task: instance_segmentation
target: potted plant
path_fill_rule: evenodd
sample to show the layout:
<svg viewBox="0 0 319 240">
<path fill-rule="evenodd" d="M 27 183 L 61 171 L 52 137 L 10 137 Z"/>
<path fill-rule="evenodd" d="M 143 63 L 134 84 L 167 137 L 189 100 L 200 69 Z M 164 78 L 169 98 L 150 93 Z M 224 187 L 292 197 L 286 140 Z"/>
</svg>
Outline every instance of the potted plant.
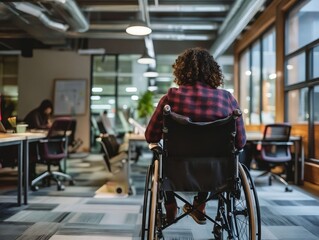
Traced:
<svg viewBox="0 0 319 240">
<path fill-rule="evenodd" d="M 153 94 L 151 91 L 147 91 L 143 93 L 139 99 L 137 109 L 139 118 L 144 119 L 144 123 L 146 124 L 149 117 L 150 117 L 154 110 L 153 101 Z"/>
</svg>

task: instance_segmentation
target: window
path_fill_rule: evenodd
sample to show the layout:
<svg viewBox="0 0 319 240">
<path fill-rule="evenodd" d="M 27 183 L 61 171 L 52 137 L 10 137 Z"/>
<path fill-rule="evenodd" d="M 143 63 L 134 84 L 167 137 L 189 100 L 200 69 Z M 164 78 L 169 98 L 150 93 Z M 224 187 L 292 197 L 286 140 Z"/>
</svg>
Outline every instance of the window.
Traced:
<svg viewBox="0 0 319 240">
<path fill-rule="evenodd" d="M 319 159 L 319 153 L 318 149 L 319 143 L 319 134 L 318 130 L 319 118 L 319 109 L 318 105 L 319 99 L 319 72 L 318 68 L 319 62 L 319 48 L 318 44 L 319 36 L 319 1 L 314 0 L 308 1 L 300 1 L 298 5 L 289 13 L 286 22 L 286 28 L 287 36 L 285 41 L 286 51 L 285 61 L 286 67 L 285 91 L 288 106 L 285 113 L 288 121 L 292 123 L 305 125 L 308 129 L 308 139 L 313 141 L 308 141 L 308 158 L 314 158 Z"/>
<path fill-rule="evenodd" d="M 251 102 L 252 106 L 251 119 L 251 124 L 260 124 L 261 111 L 260 108 L 260 91 L 261 87 L 260 83 L 261 63 L 261 48 L 259 40 L 258 42 L 257 42 L 253 45 L 252 50 L 252 57 L 251 61 L 252 69 L 251 73 L 252 83 Z"/>
<path fill-rule="evenodd" d="M 247 50 L 241 55 L 240 60 L 240 65 L 239 70 L 240 68 L 240 85 L 241 83 L 240 90 L 240 107 L 244 113 L 243 117 L 244 117 L 245 124 L 250 124 L 250 81 L 251 71 L 249 63 L 250 63 L 249 58 L 249 51 Z"/>
<path fill-rule="evenodd" d="M 18 77 L 18 56 L 0 56 L 0 99 L 1 104 L 0 109 L 0 119 L 6 128 L 12 128 L 12 127 L 7 120 L 8 118 L 13 116 L 17 116 L 17 112 L 18 90 L 18 85 L 17 81 Z"/>
<path fill-rule="evenodd" d="M 300 0 L 301 4 L 291 11 L 288 17 L 286 24 L 287 32 L 286 53 L 288 54 L 293 52 L 297 50 L 314 41 L 319 38 L 319 16 L 318 18 L 319 10 L 319 0 L 311 0 L 309 1 L 301 1 Z"/>
<path fill-rule="evenodd" d="M 305 81 L 305 57 L 305 53 L 302 53 L 298 55 L 291 58 L 287 61 L 286 68 L 286 73 L 287 79 L 286 77 L 287 85 L 296 84 L 296 83 Z"/>
<path fill-rule="evenodd" d="M 307 102 L 308 94 L 308 89 L 306 88 L 296 90 L 290 91 L 289 90 L 287 103 L 288 107 L 288 112 L 287 110 L 289 122 L 293 124 L 298 123 L 305 122 L 308 120 L 309 116 L 309 111 Z"/>
<path fill-rule="evenodd" d="M 262 47 L 263 51 L 262 60 L 263 65 L 262 80 L 262 91 L 263 89 L 262 96 L 262 115 L 261 117 L 264 124 L 274 123 L 275 119 L 275 115 L 276 91 L 275 93 L 276 87 L 276 63 L 274 60 L 276 59 L 275 36 L 275 31 L 270 31 L 266 33 L 262 41 Z"/>
<path fill-rule="evenodd" d="M 318 68 L 319 64 L 319 46 L 318 46 L 314 48 L 312 52 L 312 70 L 311 72 L 312 78 L 319 78 L 319 66 Z"/>
<path fill-rule="evenodd" d="M 275 31 L 273 27 L 241 54 L 239 64 L 240 72 L 239 76 L 240 80 L 240 106 L 244 113 L 245 123 L 248 124 L 262 124 L 273 123 L 275 120 L 275 115 L 276 111 L 275 107 L 276 77 L 276 72 L 275 65 L 276 67 Z"/>
</svg>

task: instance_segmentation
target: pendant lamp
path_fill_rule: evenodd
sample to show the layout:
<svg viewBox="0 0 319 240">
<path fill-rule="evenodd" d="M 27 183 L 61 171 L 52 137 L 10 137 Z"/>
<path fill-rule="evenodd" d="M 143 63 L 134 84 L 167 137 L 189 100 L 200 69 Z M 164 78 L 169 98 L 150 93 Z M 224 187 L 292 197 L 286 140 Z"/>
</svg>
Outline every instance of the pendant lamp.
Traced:
<svg viewBox="0 0 319 240">
<path fill-rule="evenodd" d="M 137 36 L 142 36 L 149 35 L 152 31 L 152 29 L 151 28 L 147 26 L 145 22 L 138 19 L 139 20 L 135 20 L 126 28 L 126 32 L 129 34 Z"/>
<path fill-rule="evenodd" d="M 137 61 L 139 64 L 155 64 L 155 59 L 149 55 L 147 50 L 146 48 L 143 54 Z"/>
<path fill-rule="evenodd" d="M 143 76 L 146 77 L 150 77 L 148 78 L 154 77 L 158 77 L 159 74 L 158 73 L 154 68 L 148 67 L 146 72 L 144 72 Z"/>
</svg>

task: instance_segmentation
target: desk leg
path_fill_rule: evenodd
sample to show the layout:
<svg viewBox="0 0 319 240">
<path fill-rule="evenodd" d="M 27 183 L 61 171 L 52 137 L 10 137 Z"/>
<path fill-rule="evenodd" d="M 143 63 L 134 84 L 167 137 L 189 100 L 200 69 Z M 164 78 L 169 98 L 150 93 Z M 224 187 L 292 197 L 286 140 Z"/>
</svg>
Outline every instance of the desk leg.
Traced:
<svg viewBox="0 0 319 240">
<path fill-rule="evenodd" d="M 132 149 L 132 141 L 129 140 L 128 145 L 128 152 L 127 169 L 127 180 L 129 195 L 133 195 L 132 183 L 131 176 L 131 168 L 130 163 L 131 165 Z"/>
<path fill-rule="evenodd" d="M 302 138 L 297 141 L 294 141 L 295 153 L 295 165 L 294 170 L 295 168 L 294 175 L 294 184 L 298 185 L 302 185 L 303 184 L 304 174 L 304 150 L 302 142 Z M 300 179 L 298 179 L 299 171 L 300 173 Z M 300 169 L 299 166 L 299 158 L 300 160 Z"/>
<path fill-rule="evenodd" d="M 24 142 L 24 192 L 24 204 L 27 205 L 28 203 L 28 197 L 29 179 L 29 142 L 30 141 L 26 140 Z"/>
<path fill-rule="evenodd" d="M 23 162 L 23 146 L 21 141 L 18 145 L 18 191 L 17 189 L 18 193 L 17 200 L 19 206 L 21 206 L 21 201 L 22 189 L 23 183 L 22 178 L 23 180 L 23 169 L 24 165 Z"/>
</svg>

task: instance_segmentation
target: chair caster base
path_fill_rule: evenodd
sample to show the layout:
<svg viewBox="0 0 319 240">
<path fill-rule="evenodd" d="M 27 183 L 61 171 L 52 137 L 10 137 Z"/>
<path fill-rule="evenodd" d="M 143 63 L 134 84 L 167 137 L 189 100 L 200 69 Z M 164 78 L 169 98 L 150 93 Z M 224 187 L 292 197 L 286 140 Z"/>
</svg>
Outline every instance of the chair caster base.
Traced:
<svg viewBox="0 0 319 240">
<path fill-rule="evenodd" d="M 290 187 L 288 185 L 285 189 L 285 192 L 292 192 L 294 190 Z"/>
<path fill-rule="evenodd" d="M 31 186 L 31 190 L 34 191 L 38 191 L 39 189 L 39 187 L 37 186 Z"/>
<path fill-rule="evenodd" d="M 61 184 L 62 185 L 58 185 L 57 188 L 58 191 L 64 191 L 65 190 L 65 186 Z"/>
</svg>

